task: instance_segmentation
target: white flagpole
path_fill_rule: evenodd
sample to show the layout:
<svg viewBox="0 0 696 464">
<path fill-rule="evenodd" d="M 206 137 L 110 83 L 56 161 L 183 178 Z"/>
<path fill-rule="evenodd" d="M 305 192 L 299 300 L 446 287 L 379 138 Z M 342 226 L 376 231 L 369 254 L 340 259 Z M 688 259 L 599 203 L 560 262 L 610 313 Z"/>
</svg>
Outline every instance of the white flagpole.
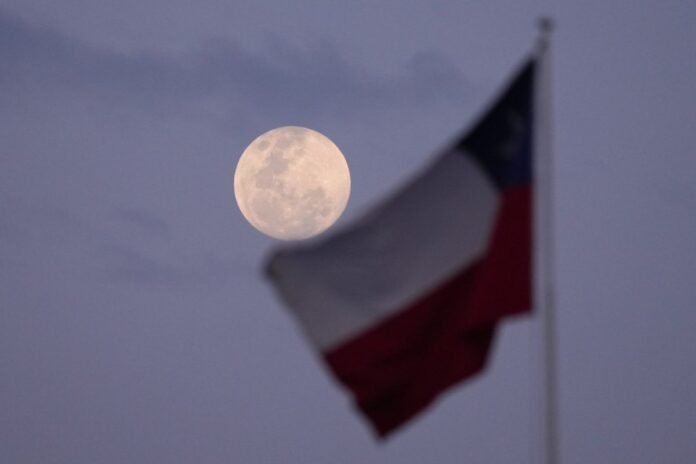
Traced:
<svg viewBox="0 0 696 464">
<path fill-rule="evenodd" d="M 542 18 L 539 22 L 540 35 L 537 47 L 537 66 L 535 74 L 534 112 L 535 124 L 535 235 L 535 292 L 534 305 L 537 313 L 534 342 L 539 348 L 537 354 L 540 358 L 541 383 L 540 388 L 537 380 L 534 390 L 538 393 L 539 416 L 534 418 L 537 423 L 538 445 L 534 447 L 533 464 L 560 464 L 558 421 L 556 349 L 557 350 L 555 319 L 555 294 L 554 269 L 555 251 L 553 205 L 554 194 L 553 187 L 552 125 L 550 39 L 553 25 L 550 18 Z"/>
</svg>

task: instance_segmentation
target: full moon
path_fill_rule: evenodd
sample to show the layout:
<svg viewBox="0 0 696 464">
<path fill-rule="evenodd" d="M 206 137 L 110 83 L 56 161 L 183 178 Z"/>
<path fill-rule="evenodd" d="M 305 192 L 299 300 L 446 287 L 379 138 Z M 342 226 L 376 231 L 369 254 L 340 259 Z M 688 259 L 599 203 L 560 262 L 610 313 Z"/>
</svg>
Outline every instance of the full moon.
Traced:
<svg viewBox="0 0 696 464">
<path fill-rule="evenodd" d="M 346 206 L 350 193 L 351 182 L 349 169 L 343 154 L 330 139 L 318 132 L 304 127 L 288 126 L 274 129 L 260 135 L 245 149 L 238 162 L 234 177 L 234 189 L 236 200 L 241 211 L 250 224 L 260 231 L 274 238 L 284 240 L 300 240 L 314 236 L 326 230 L 339 218 Z"/>
</svg>

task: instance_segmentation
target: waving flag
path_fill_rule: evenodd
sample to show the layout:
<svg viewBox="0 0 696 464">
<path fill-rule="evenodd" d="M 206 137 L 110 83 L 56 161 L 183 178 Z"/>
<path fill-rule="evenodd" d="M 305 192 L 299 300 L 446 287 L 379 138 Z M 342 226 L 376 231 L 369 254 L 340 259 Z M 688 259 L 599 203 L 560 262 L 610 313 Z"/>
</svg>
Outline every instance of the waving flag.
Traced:
<svg viewBox="0 0 696 464">
<path fill-rule="evenodd" d="M 497 324 L 503 317 L 530 311 L 532 288 L 532 186 L 534 59 L 530 59 L 515 75 L 508 86 L 476 125 L 437 157 L 425 171 L 353 225 L 317 244 L 288 246 L 273 253 L 267 265 L 267 273 L 279 293 L 338 380 L 350 391 L 359 410 L 365 415 L 380 438 L 387 435 L 429 405 L 442 391 L 480 372 L 486 363 Z"/>
</svg>

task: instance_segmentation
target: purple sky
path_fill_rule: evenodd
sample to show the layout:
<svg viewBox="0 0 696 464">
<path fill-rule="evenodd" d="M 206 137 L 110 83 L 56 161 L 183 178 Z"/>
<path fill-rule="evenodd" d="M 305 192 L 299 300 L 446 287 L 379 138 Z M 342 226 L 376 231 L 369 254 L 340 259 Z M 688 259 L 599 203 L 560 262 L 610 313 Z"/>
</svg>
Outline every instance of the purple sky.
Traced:
<svg viewBox="0 0 696 464">
<path fill-rule="evenodd" d="M 280 125 L 303 125 L 326 133 L 343 151 L 351 167 L 353 187 L 345 222 L 415 171 L 472 119 L 535 42 L 535 19 L 544 12 L 556 18 L 554 77 L 562 455 L 567 463 L 684 463 L 696 458 L 696 130 L 696 28 L 696 7 L 683 1 L 589 1 L 552 7 L 550 2 L 256 1 L 106 0 L 4 0 L 0 18 L 0 463 L 292 463 L 530 463 L 533 389 L 536 385 L 529 319 L 507 324 L 497 342 L 492 364 L 484 376 L 451 393 L 386 444 L 377 445 L 328 376 L 260 274 L 261 261 L 274 243 L 247 224 L 237 209 L 232 192 L 233 169 L 244 147 L 261 132 Z"/>
</svg>

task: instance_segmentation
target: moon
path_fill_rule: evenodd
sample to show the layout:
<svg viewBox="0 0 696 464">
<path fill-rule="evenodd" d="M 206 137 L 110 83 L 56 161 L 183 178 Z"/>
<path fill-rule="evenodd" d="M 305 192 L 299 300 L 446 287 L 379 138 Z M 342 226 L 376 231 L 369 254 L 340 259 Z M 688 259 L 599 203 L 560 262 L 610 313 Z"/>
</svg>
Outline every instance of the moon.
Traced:
<svg viewBox="0 0 696 464">
<path fill-rule="evenodd" d="M 332 225 L 342 214 L 350 197 L 351 183 L 350 172 L 345 158 L 339 149 L 329 138 L 314 130 L 296 126 L 287 126 L 270 130 L 257 137 L 243 152 L 238 162 L 234 177 L 234 190 L 237 203 L 243 215 L 252 226 L 263 233 L 279 240 L 301 240 L 320 234 Z"/>
</svg>

